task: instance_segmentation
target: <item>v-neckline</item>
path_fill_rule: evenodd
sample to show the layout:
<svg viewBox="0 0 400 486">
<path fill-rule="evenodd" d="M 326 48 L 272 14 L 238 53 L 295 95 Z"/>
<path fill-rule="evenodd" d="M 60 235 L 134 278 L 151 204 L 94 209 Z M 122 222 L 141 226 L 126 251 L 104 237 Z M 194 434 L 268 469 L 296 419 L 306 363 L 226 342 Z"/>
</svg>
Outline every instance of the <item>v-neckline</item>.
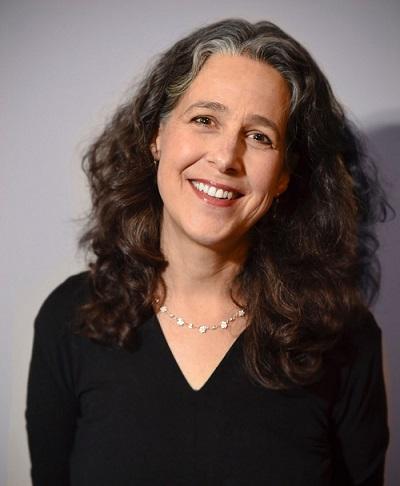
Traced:
<svg viewBox="0 0 400 486">
<path fill-rule="evenodd" d="M 169 345 L 156 314 L 153 314 L 153 322 L 159 335 L 164 350 L 167 358 L 172 364 L 179 378 L 180 382 L 183 382 L 184 388 L 193 394 L 199 394 L 205 392 L 212 384 L 216 380 L 218 375 L 220 374 L 241 340 L 244 332 L 243 330 L 233 342 L 217 365 L 210 374 L 206 380 L 199 389 L 193 389 L 178 363 Z"/>
</svg>

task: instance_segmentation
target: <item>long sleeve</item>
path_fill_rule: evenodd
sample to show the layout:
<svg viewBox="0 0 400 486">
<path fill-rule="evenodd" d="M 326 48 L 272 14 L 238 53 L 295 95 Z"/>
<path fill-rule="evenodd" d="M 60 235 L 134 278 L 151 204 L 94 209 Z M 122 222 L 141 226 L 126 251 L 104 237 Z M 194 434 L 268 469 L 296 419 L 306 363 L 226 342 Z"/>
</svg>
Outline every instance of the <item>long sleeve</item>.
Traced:
<svg viewBox="0 0 400 486">
<path fill-rule="evenodd" d="M 348 336 L 353 351 L 349 357 L 339 349 L 329 362 L 327 378 L 317 390 L 299 390 L 283 393 L 254 385 L 242 368 L 243 348 L 239 337 L 202 389 L 194 391 L 188 385 L 174 359 L 155 314 L 138 328 L 139 345 L 134 352 L 101 346 L 86 338 L 72 335 L 68 326 L 78 305 L 86 301 L 88 278 L 75 275 L 57 288 L 44 303 L 37 316 L 29 377 L 26 416 L 34 486 L 99 486 L 143 484 L 160 485 L 215 485 L 226 484 L 277 485 L 382 486 L 385 454 L 388 442 L 386 399 L 382 368 L 381 333 L 371 315 Z"/>
<path fill-rule="evenodd" d="M 389 441 L 389 432 L 387 422 L 387 404 L 382 362 L 382 343 L 381 332 L 372 315 L 368 313 L 368 318 L 364 321 L 357 331 L 353 342 L 354 354 L 352 361 L 344 377 L 339 399 L 333 411 L 337 460 L 342 463 L 345 476 L 335 477 L 334 485 L 380 486 L 384 485 L 384 472 L 385 456 Z"/>
<path fill-rule="evenodd" d="M 71 338 L 67 331 L 68 312 L 68 279 L 48 297 L 42 306 L 35 321 L 34 330 L 34 336 L 28 381 L 27 400 L 25 414 L 31 463 L 31 474 L 33 486 L 66 486 L 70 485 L 69 474 L 69 458 L 73 443 L 78 409 L 78 402 L 74 394 L 73 383 Z"/>
</svg>

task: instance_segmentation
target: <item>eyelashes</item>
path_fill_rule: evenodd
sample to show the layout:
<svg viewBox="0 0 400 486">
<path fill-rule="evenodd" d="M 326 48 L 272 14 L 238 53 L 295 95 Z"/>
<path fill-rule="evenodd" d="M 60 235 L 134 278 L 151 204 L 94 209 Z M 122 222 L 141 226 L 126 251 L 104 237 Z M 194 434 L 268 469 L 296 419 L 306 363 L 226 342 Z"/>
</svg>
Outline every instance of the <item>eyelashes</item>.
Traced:
<svg viewBox="0 0 400 486">
<path fill-rule="evenodd" d="M 257 133 L 252 133 L 249 135 L 254 135 L 254 137 L 253 139 L 265 145 L 273 146 L 273 144 L 270 138 L 264 134 L 260 132 L 255 132 Z"/>
<path fill-rule="evenodd" d="M 212 121 L 211 118 L 210 118 L 206 116 L 196 116 L 198 117 L 194 117 L 191 121 L 192 121 L 200 125 L 204 125 L 207 126 L 211 125 Z"/>
<path fill-rule="evenodd" d="M 265 134 L 261 132 L 249 132 L 247 135 L 249 136 L 258 143 L 262 145 L 268 146 L 274 148 L 274 145 L 270 138 Z M 215 121 L 210 117 L 206 116 L 197 116 L 193 118 L 190 121 L 202 127 L 208 128 L 212 128 L 216 125 Z"/>
</svg>

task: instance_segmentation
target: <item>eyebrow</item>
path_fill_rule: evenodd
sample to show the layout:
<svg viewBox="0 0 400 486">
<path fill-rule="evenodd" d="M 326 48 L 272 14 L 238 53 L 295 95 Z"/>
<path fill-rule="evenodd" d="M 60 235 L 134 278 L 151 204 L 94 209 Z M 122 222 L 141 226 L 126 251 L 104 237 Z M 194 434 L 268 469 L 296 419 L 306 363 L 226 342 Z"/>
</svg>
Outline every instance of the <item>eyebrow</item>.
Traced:
<svg viewBox="0 0 400 486">
<path fill-rule="evenodd" d="M 206 108 L 210 109 L 214 111 L 224 112 L 225 111 L 229 111 L 227 107 L 219 102 L 203 100 L 200 100 L 190 105 L 185 111 L 186 114 L 189 111 L 194 108 Z"/>
<path fill-rule="evenodd" d="M 215 101 L 201 100 L 192 104 L 185 110 L 185 114 L 194 108 L 205 108 L 209 109 L 213 111 L 222 112 L 229 112 L 229 108 L 227 106 Z M 248 122 L 257 124 L 265 126 L 273 129 L 277 136 L 281 139 L 281 136 L 278 127 L 274 121 L 269 118 L 262 115 L 256 114 L 251 114 L 248 118 Z"/>
</svg>

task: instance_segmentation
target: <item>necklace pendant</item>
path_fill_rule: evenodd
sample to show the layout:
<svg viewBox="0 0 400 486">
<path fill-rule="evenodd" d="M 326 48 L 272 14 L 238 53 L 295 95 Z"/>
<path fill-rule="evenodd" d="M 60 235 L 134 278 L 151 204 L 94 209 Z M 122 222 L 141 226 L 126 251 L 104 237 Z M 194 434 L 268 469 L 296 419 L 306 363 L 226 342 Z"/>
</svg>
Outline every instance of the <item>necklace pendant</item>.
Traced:
<svg viewBox="0 0 400 486">
<path fill-rule="evenodd" d="M 183 318 L 179 318 L 177 319 L 177 323 L 179 326 L 183 326 L 185 323 L 185 322 Z"/>
<path fill-rule="evenodd" d="M 220 326 L 222 329 L 226 329 L 228 326 L 228 322 L 226 321 L 221 321 Z"/>
<path fill-rule="evenodd" d="M 199 331 L 200 333 L 204 333 L 208 330 L 208 326 L 204 325 L 203 325 L 199 327 Z"/>
</svg>

